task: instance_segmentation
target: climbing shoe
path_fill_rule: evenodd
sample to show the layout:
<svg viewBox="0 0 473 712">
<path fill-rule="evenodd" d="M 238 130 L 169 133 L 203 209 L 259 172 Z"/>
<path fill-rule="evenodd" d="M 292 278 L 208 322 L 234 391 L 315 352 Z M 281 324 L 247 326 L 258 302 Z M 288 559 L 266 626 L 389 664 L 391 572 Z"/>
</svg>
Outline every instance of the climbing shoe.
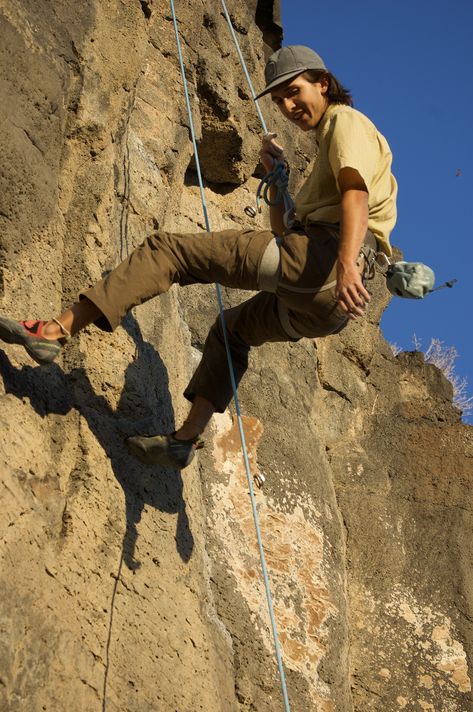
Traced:
<svg viewBox="0 0 473 712">
<path fill-rule="evenodd" d="M 203 441 L 198 438 L 191 440 L 180 440 L 175 438 L 173 433 L 166 435 L 144 436 L 134 436 L 127 438 L 126 442 L 130 453 L 143 463 L 150 465 L 160 465 L 180 470 L 188 466 L 193 459 L 197 449 L 201 449 L 204 445 Z"/>
<path fill-rule="evenodd" d="M 63 344 L 58 340 L 50 340 L 41 335 L 46 322 L 40 320 L 16 321 L 6 317 L 0 316 L 0 340 L 10 344 L 18 344 L 24 346 L 28 354 L 39 364 L 45 364 L 53 362 L 61 350 Z"/>
</svg>

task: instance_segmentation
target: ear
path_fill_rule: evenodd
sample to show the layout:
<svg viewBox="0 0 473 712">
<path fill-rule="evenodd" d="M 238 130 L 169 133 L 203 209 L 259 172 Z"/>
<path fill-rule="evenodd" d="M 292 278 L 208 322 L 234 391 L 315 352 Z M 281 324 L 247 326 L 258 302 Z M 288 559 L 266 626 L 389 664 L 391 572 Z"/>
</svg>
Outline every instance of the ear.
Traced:
<svg viewBox="0 0 473 712">
<path fill-rule="evenodd" d="M 321 92 L 323 95 L 327 93 L 329 88 L 329 79 L 327 75 L 323 75 L 320 79 L 319 82 L 321 86 Z"/>
</svg>

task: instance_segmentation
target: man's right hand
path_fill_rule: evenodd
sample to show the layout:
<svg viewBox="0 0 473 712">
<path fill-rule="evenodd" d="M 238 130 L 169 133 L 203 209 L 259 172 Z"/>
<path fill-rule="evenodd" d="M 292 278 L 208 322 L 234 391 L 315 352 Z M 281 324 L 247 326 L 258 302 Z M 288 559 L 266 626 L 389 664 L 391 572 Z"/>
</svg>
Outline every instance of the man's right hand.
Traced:
<svg viewBox="0 0 473 712">
<path fill-rule="evenodd" d="M 278 144 L 275 140 L 277 133 L 268 133 L 263 136 L 261 148 L 259 154 L 261 163 L 267 172 L 271 171 L 273 168 L 275 159 L 279 162 L 285 162 L 284 151 L 283 147 Z"/>
</svg>

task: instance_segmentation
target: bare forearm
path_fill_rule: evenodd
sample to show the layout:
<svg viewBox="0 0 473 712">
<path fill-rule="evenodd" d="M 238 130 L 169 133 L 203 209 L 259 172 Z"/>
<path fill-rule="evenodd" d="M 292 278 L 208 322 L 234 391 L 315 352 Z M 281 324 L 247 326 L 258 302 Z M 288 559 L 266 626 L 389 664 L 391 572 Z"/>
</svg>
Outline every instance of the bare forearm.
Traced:
<svg viewBox="0 0 473 712">
<path fill-rule="evenodd" d="M 337 283 L 335 293 L 341 308 L 351 319 L 363 315 L 365 304 L 370 301 L 370 296 L 363 284 L 357 263 L 358 257 L 366 234 L 368 222 L 368 194 L 364 189 L 349 188 L 342 191 L 341 206 L 341 226 L 337 265 Z"/>
<path fill-rule="evenodd" d="M 338 259 L 341 264 L 347 265 L 356 263 L 363 243 L 365 238 L 368 225 L 368 197 L 366 192 L 357 190 L 348 190 L 342 195 L 341 208 L 341 223 Z"/>
<path fill-rule="evenodd" d="M 275 140 L 277 134 L 273 133 L 269 133 L 264 136 L 262 142 L 262 146 L 259 154 L 261 162 L 266 172 L 272 171 L 277 162 L 285 162 L 283 148 Z M 269 206 L 271 230 L 281 237 L 285 229 L 284 222 L 284 204 L 280 203 L 274 206 Z M 269 196 L 272 203 L 276 198 L 277 190 L 276 186 L 271 185 L 269 192 Z"/>
<path fill-rule="evenodd" d="M 270 220 L 271 228 L 277 235 L 281 236 L 285 230 L 284 221 L 284 204 L 281 202 L 274 206 L 270 206 L 269 213 L 270 211 Z M 271 186 L 270 191 L 270 200 L 273 201 L 276 199 L 277 190 L 275 186 Z"/>
</svg>

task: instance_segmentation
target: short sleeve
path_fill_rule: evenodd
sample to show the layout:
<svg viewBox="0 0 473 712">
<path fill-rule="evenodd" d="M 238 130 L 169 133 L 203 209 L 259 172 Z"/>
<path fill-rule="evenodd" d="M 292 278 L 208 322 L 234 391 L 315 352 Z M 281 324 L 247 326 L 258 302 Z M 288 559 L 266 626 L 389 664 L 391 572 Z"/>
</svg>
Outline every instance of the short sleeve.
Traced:
<svg viewBox="0 0 473 712">
<path fill-rule="evenodd" d="M 342 168 L 352 168 L 358 171 L 364 181 L 369 193 L 375 176 L 379 159 L 379 149 L 375 130 L 365 118 L 353 111 L 336 113 L 333 118 L 329 130 L 330 139 L 328 154 L 329 162 L 338 186 L 338 176 Z"/>
</svg>

